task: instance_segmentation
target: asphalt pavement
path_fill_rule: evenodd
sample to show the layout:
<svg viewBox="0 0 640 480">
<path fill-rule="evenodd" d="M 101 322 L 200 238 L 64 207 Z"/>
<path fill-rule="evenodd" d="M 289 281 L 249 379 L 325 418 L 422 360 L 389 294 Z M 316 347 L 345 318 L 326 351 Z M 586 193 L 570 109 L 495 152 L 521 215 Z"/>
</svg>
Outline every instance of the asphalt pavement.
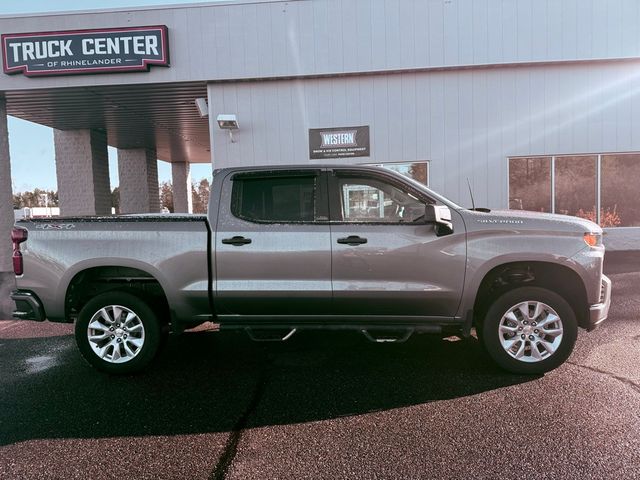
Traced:
<svg viewBox="0 0 640 480">
<path fill-rule="evenodd" d="M 519 376 L 502 372 L 489 361 L 475 340 L 461 341 L 430 336 L 415 336 L 402 345 L 377 345 L 354 333 L 303 333 L 282 344 L 251 343 L 243 334 L 199 332 L 172 338 L 154 366 L 144 374 L 122 378 L 94 372 L 81 358 L 74 345 L 71 325 L 0 320 L 0 479 L 124 479 L 406 479 L 497 479 L 640 479 L 640 273 L 624 262 L 609 267 L 614 286 L 610 318 L 596 332 L 580 332 L 575 352 L 566 364 L 545 376 Z"/>
</svg>

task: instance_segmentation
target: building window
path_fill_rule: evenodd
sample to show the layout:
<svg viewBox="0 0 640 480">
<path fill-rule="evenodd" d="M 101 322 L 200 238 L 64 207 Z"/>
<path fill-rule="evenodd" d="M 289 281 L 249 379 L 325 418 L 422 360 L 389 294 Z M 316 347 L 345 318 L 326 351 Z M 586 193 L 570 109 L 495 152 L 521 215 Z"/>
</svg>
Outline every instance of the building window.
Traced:
<svg viewBox="0 0 640 480">
<path fill-rule="evenodd" d="M 509 158 L 509 208 L 557 213 L 578 216 L 598 223 L 603 227 L 632 226 L 640 226 L 640 200 L 633 179 L 640 178 L 640 153 L 608 154 L 569 155 Z"/>
<path fill-rule="evenodd" d="M 550 157 L 533 157 L 529 158 L 512 158 L 509 162 L 509 209 L 528 210 L 542 212 L 551 212 L 551 161 Z"/>
<path fill-rule="evenodd" d="M 578 216 L 585 218 L 595 218 L 596 194 L 597 194 L 596 173 L 597 156 L 557 156 L 555 160 L 555 182 L 554 197 L 555 213 Z"/>
<path fill-rule="evenodd" d="M 638 179 L 640 179 L 640 153 L 632 154 L 607 154 L 601 156 L 601 223 L 610 226 L 640 226 L 640 196 L 638 190 Z"/>
<path fill-rule="evenodd" d="M 394 162 L 374 164 L 366 164 L 366 165 L 383 167 L 394 171 L 413 179 L 427 187 L 429 184 L 429 165 L 428 161 L 419 161 L 415 162 Z"/>
</svg>

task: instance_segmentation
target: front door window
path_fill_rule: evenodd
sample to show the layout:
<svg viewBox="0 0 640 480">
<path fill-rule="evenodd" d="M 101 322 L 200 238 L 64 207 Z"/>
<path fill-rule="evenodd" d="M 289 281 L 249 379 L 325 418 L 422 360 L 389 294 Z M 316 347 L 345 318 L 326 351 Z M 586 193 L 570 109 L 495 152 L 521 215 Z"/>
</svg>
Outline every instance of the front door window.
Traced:
<svg viewBox="0 0 640 480">
<path fill-rule="evenodd" d="M 373 179 L 364 179 L 345 178 L 337 180 L 341 196 L 341 206 L 340 210 L 341 216 L 338 220 L 347 222 L 378 223 L 410 223 L 424 215 L 424 204 L 413 195 L 397 188 L 390 184 Z"/>
</svg>

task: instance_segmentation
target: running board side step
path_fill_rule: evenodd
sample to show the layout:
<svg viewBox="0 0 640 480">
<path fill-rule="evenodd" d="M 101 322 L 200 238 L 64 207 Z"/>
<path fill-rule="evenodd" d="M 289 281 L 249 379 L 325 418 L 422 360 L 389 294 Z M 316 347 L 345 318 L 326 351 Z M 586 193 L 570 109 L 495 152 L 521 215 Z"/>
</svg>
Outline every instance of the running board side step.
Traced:
<svg viewBox="0 0 640 480">
<path fill-rule="evenodd" d="M 244 330 L 252 341 L 261 342 L 283 342 L 291 338 L 296 333 L 297 329 L 295 328 L 284 329 L 274 328 L 261 329 L 249 328 L 245 328 Z"/>
<path fill-rule="evenodd" d="M 417 325 L 419 326 L 396 327 L 376 327 L 376 326 L 358 329 L 369 341 L 376 343 L 404 343 L 415 333 L 427 333 L 438 334 L 442 332 L 442 327 L 438 325 Z"/>
<path fill-rule="evenodd" d="M 360 330 L 366 339 L 374 343 L 404 343 L 411 337 L 415 330 L 411 328 L 400 330 L 391 330 L 387 329 L 383 330 L 370 330 L 364 329 Z"/>
<path fill-rule="evenodd" d="M 291 325 L 281 324 L 265 324 L 257 326 L 249 325 L 221 323 L 217 325 L 220 330 L 244 330 L 251 340 L 263 342 L 282 342 L 288 340 L 298 331 L 317 330 L 352 331 L 360 332 L 369 340 L 375 343 L 402 343 L 406 341 L 415 333 L 423 333 L 440 334 L 444 330 L 441 325 L 422 325 L 411 324 L 387 326 L 368 324 L 355 324 L 351 323 L 341 324 L 295 324 Z"/>
</svg>

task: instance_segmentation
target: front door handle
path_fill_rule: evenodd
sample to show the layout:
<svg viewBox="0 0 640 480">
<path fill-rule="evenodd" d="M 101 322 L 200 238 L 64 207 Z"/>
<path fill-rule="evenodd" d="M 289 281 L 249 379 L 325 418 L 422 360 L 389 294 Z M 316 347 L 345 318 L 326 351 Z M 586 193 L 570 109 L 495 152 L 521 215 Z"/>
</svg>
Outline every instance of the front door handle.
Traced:
<svg viewBox="0 0 640 480">
<path fill-rule="evenodd" d="M 221 239 L 223 244 L 228 244 L 236 246 L 240 246 L 248 244 L 249 244 L 253 241 L 251 239 L 240 236 L 233 236 L 235 237 L 225 239 Z"/>
<path fill-rule="evenodd" d="M 365 238 L 360 237 L 356 235 L 352 235 L 345 238 L 339 238 L 336 243 L 342 244 L 346 244 L 352 246 L 354 246 L 362 244 L 366 244 L 368 240 Z"/>
</svg>

